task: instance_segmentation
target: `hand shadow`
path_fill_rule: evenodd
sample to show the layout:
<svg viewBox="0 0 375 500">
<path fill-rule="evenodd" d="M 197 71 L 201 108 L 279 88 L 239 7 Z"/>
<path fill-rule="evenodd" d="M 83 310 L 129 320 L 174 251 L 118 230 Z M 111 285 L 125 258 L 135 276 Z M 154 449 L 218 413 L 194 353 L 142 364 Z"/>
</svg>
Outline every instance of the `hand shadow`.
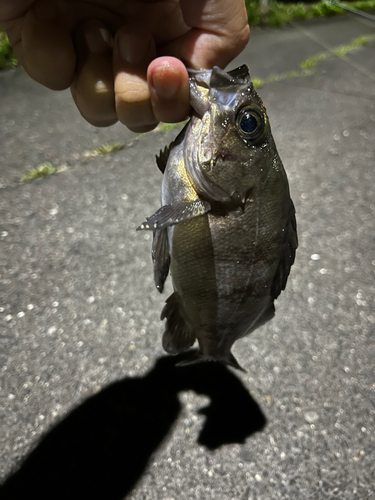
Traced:
<svg viewBox="0 0 375 500">
<path fill-rule="evenodd" d="M 130 492 L 142 474 L 150 457 L 168 433 L 178 416 L 181 406 L 177 397 L 180 391 L 193 390 L 199 394 L 206 394 L 211 400 L 210 405 L 201 411 L 207 418 L 198 439 L 200 444 L 212 450 L 226 443 L 243 443 L 247 437 L 264 427 L 266 420 L 259 407 L 242 383 L 234 373 L 219 363 L 204 363 L 183 367 L 175 367 L 176 362 L 186 359 L 186 354 L 174 357 L 168 356 L 159 358 L 154 367 L 142 378 L 126 378 L 107 387 L 98 394 L 91 397 L 74 410 L 46 434 L 21 465 L 20 469 L 8 478 L 0 491 L 0 498 L 4 500 L 30 498 L 41 500 L 60 499 L 120 500 Z"/>
</svg>

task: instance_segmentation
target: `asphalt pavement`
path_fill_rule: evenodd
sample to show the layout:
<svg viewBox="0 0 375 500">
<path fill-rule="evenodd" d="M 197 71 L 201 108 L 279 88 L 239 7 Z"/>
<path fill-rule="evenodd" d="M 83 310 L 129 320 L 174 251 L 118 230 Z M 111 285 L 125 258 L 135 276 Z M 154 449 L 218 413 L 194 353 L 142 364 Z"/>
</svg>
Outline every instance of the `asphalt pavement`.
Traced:
<svg viewBox="0 0 375 500">
<path fill-rule="evenodd" d="M 375 36 L 375 23 L 350 15 L 304 22 L 280 29 L 253 29 L 248 47 L 230 67 L 248 63 L 252 76 L 267 82 L 259 91 L 269 114 L 274 137 L 289 177 L 292 197 L 296 205 L 300 245 L 286 291 L 277 299 L 275 319 L 234 345 L 233 353 L 248 373 L 241 373 L 213 363 L 177 368 L 176 359 L 162 352 L 160 311 L 172 285 L 161 296 L 153 286 L 149 236 L 134 229 L 159 207 L 161 176 L 154 159 L 156 153 L 173 139 L 179 129 L 136 136 L 119 124 L 102 130 L 85 123 L 73 105 L 69 92 L 53 93 L 30 80 L 21 68 L 0 73 L 0 268 L 1 476 L 6 484 L 0 488 L 0 499 L 42 499 L 168 500 L 375 499 L 375 329 L 374 325 L 375 217 L 375 40 L 334 56 L 333 49 L 347 45 L 360 36 Z M 29 182 L 19 182 L 23 172 L 45 161 L 64 168 L 59 173 Z M 89 159 L 84 153 L 103 143 L 122 142 L 126 146 L 116 154 Z M 307 75 L 298 70 L 301 61 L 325 53 Z"/>
</svg>

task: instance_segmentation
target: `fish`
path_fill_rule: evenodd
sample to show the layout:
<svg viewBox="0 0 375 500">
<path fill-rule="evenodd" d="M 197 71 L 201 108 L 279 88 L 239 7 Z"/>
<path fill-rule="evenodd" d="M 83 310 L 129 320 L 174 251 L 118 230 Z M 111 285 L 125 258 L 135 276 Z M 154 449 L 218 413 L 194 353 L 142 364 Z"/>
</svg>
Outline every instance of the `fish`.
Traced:
<svg viewBox="0 0 375 500">
<path fill-rule="evenodd" d="M 275 311 L 274 302 L 285 287 L 298 245 L 295 210 L 290 194 L 287 177 L 273 138 L 266 109 L 251 80 L 248 67 L 244 65 L 227 72 L 215 66 L 212 70 L 189 70 L 190 98 L 192 113 L 189 121 L 174 141 L 156 156 L 157 165 L 163 174 L 161 193 L 161 208 L 143 222 L 137 230 L 153 231 L 152 256 L 155 286 L 160 293 L 170 272 L 174 290 L 161 312 L 161 320 L 166 320 L 162 341 L 163 348 L 167 353 L 178 354 L 191 348 L 197 340 L 199 348 L 196 353 L 181 364 L 189 364 L 201 361 L 218 361 L 238 369 L 243 370 L 231 351 L 234 342 L 255 330 L 273 318 Z"/>
</svg>

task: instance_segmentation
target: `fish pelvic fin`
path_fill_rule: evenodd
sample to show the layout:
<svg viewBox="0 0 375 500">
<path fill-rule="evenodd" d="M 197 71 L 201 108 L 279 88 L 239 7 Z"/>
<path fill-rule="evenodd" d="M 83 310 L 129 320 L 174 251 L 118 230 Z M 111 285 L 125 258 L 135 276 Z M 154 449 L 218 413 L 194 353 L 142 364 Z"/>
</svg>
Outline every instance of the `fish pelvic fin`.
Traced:
<svg viewBox="0 0 375 500">
<path fill-rule="evenodd" d="M 202 362 L 220 362 L 225 365 L 230 366 L 242 372 L 247 373 L 245 369 L 241 367 L 241 366 L 231 352 L 227 353 L 225 357 L 216 357 L 207 354 L 203 354 L 198 351 L 193 354 L 186 360 L 184 360 L 176 364 L 176 366 L 180 367 L 192 365 Z"/>
<path fill-rule="evenodd" d="M 154 231 L 153 238 L 152 254 L 152 258 L 154 269 L 154 280 L 156 288 L 161 294 L 163 291 L 165 282 L 169 272 L 170 263 L 169 244 L 168 240 L 167 229 L 162 230 Z"/>
<path fill-rule="evenodd" d="M 162 344 L 165 351 L 171 354 L 178 354 L 187 350 L 194 344 L 196 337 L 193 331 L 184 318 L 181 312 L 181 307 L 178 294 L 175 291 L 167 300 L 161 314 L 161 320 L 166 319 L 166 328 L 162 338 Z"/>
</svg>

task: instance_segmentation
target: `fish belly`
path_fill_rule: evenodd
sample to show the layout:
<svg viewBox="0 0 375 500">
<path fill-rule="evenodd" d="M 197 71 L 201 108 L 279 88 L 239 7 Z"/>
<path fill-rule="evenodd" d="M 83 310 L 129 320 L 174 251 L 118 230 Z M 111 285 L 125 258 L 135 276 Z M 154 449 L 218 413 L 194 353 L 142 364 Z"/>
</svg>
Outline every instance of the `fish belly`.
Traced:
<svg viewBox="0 0 375 500">
<path fill-rule="evenodd" d="M 231 213 L 225 218 L 209 214 L 209 222 L 215 257 L 215 274 L 217 286 L 218 302 L 218 324 L 227 330 L 228 334 L 238 338 L 244 335 L 271 301 L 270 290 L 279 257 L 278 231 L 275 227 L 274 219 L 269 217 L 265 208 L 260 204 L 255 203 L 247 205 L 244 211 L 240 210 Z"/>
<path fill-rule="evenodd" d="M 244 212 L 240 210 L 225 216 L 217 216 L 211 213 L 174 226 L 172 233 L 171 272 L 174 288 L 180 299 L 180 305 L 182 314 L 197 338 L 202 353 L 213 357 L 225 356 L 229 352 L 233 342 L 264 322 L 264 317 L 270 318 L 273 314 L 273 302 L 270 297 L 270 287 L 275 268 L 275 255 L 270 255 L 270 245 L 267 251 L 262 251 L 260 247 L 270 235 L 261 235 L 262 230 L 258 225 L 265 222 L 261 218 L 254 225 L 255 212 L 252 208 Z"/>
<path fill-rule="evenodd" d="M 237 339 L 249 333 L 273 316 L 274 310 L 270 291 L 280 253 L 279 234 L 282 226 L 275 224 L 274 214 L 267 213 L 267 209 L 256 203 L 248 203 L 244 211 L 240 210 L 230 213 L 225 217 L 219 217 L 214 214 L 208 215 L 215 260 L 215 276 L 217 292 L 217 325 L 221 336 L 226 338 L 230 346 Z"/>
<path fill-rule="evenodd" d="M 182 313 L 186 320 L 197 336 L 201 330 L 210 331 L 216 329 L 217 294 L 216 287 L 214 255 L 207 215 L 197 217 L 172 227 L 171 264 L 170 269 L 174 288 L 180 299 L 180 305 L 182 309 Z"/>
</svg>

